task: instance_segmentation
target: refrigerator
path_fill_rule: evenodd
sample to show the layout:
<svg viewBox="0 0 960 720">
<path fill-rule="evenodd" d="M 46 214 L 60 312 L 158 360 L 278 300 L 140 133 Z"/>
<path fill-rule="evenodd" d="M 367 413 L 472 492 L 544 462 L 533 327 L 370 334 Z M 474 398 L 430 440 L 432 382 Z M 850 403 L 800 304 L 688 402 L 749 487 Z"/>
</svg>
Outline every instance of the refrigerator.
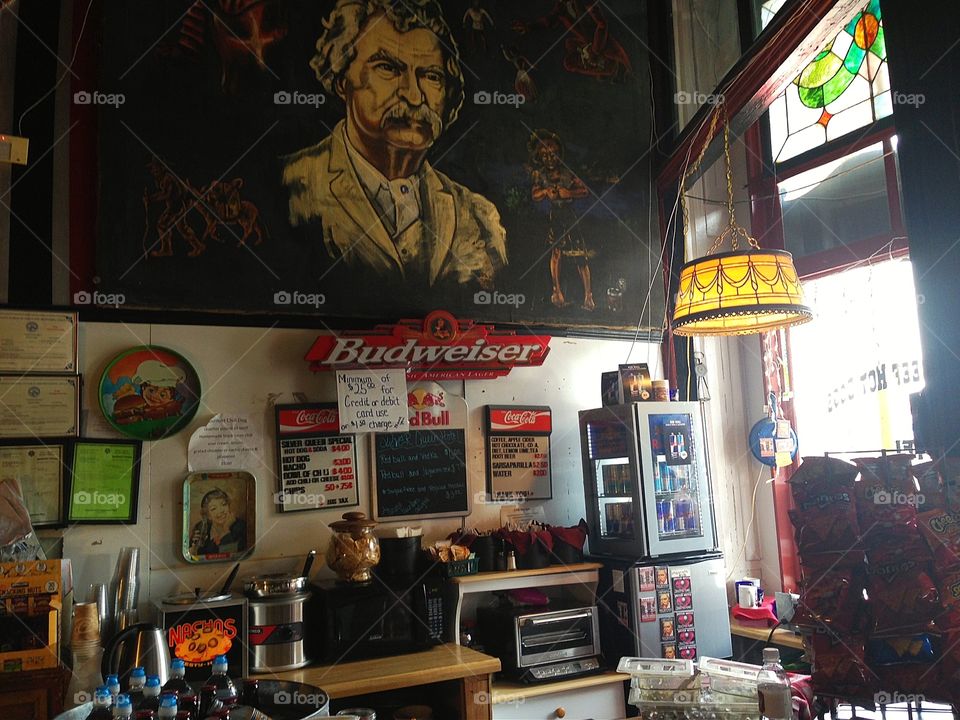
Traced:
<svg viewBox="0 0 960 720">
<path fill-rule="evenodd" d="M 611 558 L 593 558 L 603 563 L 597 593 L 602 647 L 607 664 L 615 665 L 621 657 L 671 658 L 696 660 L 700 657 L 730 658 L 732 650 L 726 589 L 726 569 L 721 553 L 705 553 L 662 564 Z"/>
<path fill-rule="evenodd" d="M 718 549 L 701 405 L 695 402 L 639 402 L 581 411 L 579 415 L 590 557 L 603 564 L 598 591 L 602 642 L 607 660 L 614 663 L 622 656 L 691 658 L 702 656 L 728 658 L 732 653 L 726 587 L 726 572 L 722 553 Z"/>
</svg>

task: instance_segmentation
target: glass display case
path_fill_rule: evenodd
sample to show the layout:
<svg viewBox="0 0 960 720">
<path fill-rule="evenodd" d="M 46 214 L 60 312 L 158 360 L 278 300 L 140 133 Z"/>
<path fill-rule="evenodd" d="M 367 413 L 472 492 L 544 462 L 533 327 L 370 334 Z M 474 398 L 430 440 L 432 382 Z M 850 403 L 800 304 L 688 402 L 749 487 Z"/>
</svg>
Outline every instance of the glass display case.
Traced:
<svg viewBox="0 0 960 720">
<path fill-rule="evenodd" d="M 632 557 L 655 557 L 713 550 L 716 543 L 700 410 L 698 403 L 643 402 L 582 411 L 580 415 L 581 439 L 591 552 Z"/>
</svg>

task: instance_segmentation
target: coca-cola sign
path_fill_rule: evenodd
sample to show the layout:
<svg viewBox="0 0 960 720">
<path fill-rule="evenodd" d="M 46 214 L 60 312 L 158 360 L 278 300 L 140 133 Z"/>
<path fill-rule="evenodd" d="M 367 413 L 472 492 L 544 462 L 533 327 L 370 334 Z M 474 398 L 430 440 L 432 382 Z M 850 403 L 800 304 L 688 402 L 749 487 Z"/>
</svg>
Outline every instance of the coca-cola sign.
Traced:
<svg viewBox="0 0 960 720">
<path fill-rule="evenodd" d="M 549 351 L 550 336 L 520 335 L 507 331 L 498 331 L 492 326 L 456 319 L 446 311 L 435 311 L 422 320 L 403 320 L 394 325 L 377 326 L 372 332 L 352 331 L 318 337 L 306 355 L 306 359 L 314 371 L 366 368 L 370 369 L 406 367 L 409 380 L 487 379 L 506 375 L 515 367 L 536 367 L 542 365 Z"/>
<path fill-rule="evenodd" d="M 283 433 L 339 432 L 339 419 L 337 407 L 333 405 L 328 407 L 286 408 L 278 409 L 278 430 Z"/>
<path fill-rule="evenodd" d="M 522 408 L 518 407 L 501 408 L 491 407 L 489 413 L 489 431 L 507 433 L 511 432 L 526 433 L 549 433 L 552 429 L 552 416 L 549 408 L 539 407 Z"/>
</svg>

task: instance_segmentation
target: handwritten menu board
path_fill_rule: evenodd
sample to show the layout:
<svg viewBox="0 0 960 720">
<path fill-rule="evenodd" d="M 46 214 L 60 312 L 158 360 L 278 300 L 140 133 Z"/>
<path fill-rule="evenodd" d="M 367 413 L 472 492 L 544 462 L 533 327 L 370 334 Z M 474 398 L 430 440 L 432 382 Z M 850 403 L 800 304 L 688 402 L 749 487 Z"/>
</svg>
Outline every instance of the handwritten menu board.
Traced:
<svg viewBox="0 0 960 720">
<path fill-rule="evenodd" d="M 487 406 L 487 463 L 489 492 L 493 501 L 543 500 L 552 498 L 552 489 L 550 459 L 550 433 L 552 429 L 552 415 L 549 407 L 539 406 Z"/>
<path fill-rule="evenodd" d="M 407 401 L 411 431 L 404 433 L 376 434 L 372 446 L 374 474 L 373 502 L 374 518 L 383 521 L 417 519 L 425 517 L 452 517 L 468 515 L 470 511 L 466 432 L 467 406 L 464 398 L 449 395 L 437 383 L 421 383 L 409 388 Z"/>
<path fill-rule="evenodd" d="M 382 519 L 420 518 L 428 515 L 436 517 L 464 515 L 469 514 L 469 496 L 466 463 L 465 430 L 419 430 L 400 435 L 377 435 L 375 443 L 377 467 L 376 518 Z"/>
<path fill-rule="evenodd" d="M 408 430 L 407 392 L 406 371 L 401 368 L 375 370 L 361 369 L 337 372 L 338 407 L 340 423 L 340 432 L 404 432 Z"/>
<path fill-rule="evenodd" d="M 355 435 L 341 434 L 336 404 L 309 403 L 311 404 L 281 405 L 276 406 L 278 479 L 279 487 L 275 500 L 283 512 L 335 507 L 355 506 L 359 504 L 355 444 Z"/>
</svg>

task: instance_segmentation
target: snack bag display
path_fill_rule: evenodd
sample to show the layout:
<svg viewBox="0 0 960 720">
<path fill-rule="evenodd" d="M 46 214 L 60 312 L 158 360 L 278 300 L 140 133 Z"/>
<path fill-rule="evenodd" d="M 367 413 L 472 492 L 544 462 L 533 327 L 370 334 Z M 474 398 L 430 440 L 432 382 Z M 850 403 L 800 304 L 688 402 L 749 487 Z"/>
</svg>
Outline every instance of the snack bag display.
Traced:
<svg viewBox="0 0 960 720">
<path fill-rule="evenodd" d="M 796 625 L 813 628 L 825 626 L 842 633 L 855 630 L 862 616 L 864 578 L 862 571 L 835 568 L 828 571 L 806 575 L 793 620 Z"/>
<path fill-rule="evenodd" d="M 857 468 L 852 464 L 830 458 L 806 458 L 803 464 L 790 480 L 790 485 L 795 507 L 788 512 L 794 527 L 797 546 L 802 556 L 826 552 L 845 552 L 857 547 L 859 531 L 856 507 L 853 498 Z"/>
<path fill-rule="evenodd" d="M 919 528 L 933 555 L 934 565 L 938 573 L 942 574 L 953 569 L 960 569 L 960 510 L 948 511 L 941 509 L 937 509 L 921 514 L 918 519 Z"/>
<path fill-rule="evenodd" d="M 944 611 L 937 619 L 937 626 L 943 630 L 954 630 L 958 632 L 958 640 L 960 640 L 960 570 L 938 575 L 938 587 L 941 604 Z M 960 657 L 960 650 L 957 655 Z"/>
<path fill-rule="evenodd" d="M 911 469 L 912 455 L 896 455 L 877 458 L 860 458 L 855 461 L 861 472 L 860 480 L 856 483 L 855 496 L 860 530 L 863 535 L 872 534 L 900 537 L 914 535 L 916 531 L 916 507 L 919 497 L 919 492 Z"/>
<path fill-rule="evenodd" d="M 813 456 L 804 458 L 799 468 L 792 476 L 789 481 L 790 486 L 795 505 L 800 506 L 811 497 L 824 493 L 833 493 L 840 489 L 852 489 L 859 470 L 856 465 L 839 459 L 828 457 Z"/>
<path fill-rule="evenodd" d="M 862 638 L 856 635 L 845 636 L 842 642 L 822 633 L 815 633 L 812 637 L 813 661 L 812 682 L 817 693 L 829 694 L 850 697 L 869 697 L 877 686 L 878 676 L 867 667 L 865 660 L 865 646 Z"/>
<path fill-rule="evenodd" d="M 913 465 L 913 473 L 916 478 L 920 493 L 918 497 L 917 510 L 923 512 L 935 509 L 945 509 L 947 504 L 939 470 L 936 463 L 931 461 Z"/>
<path fill-rule="evenodd" d="M 929 563 L 903 552 L 892 552 L 881 562 L 871 562 L 867 569 L 867 589 L 873 624 L 874 636 L 889 636 L 913 634 L 920 634 L 933 630 L 932 621 L 940 612 L 939 594 L 929 572 Z"/>
</svg>

